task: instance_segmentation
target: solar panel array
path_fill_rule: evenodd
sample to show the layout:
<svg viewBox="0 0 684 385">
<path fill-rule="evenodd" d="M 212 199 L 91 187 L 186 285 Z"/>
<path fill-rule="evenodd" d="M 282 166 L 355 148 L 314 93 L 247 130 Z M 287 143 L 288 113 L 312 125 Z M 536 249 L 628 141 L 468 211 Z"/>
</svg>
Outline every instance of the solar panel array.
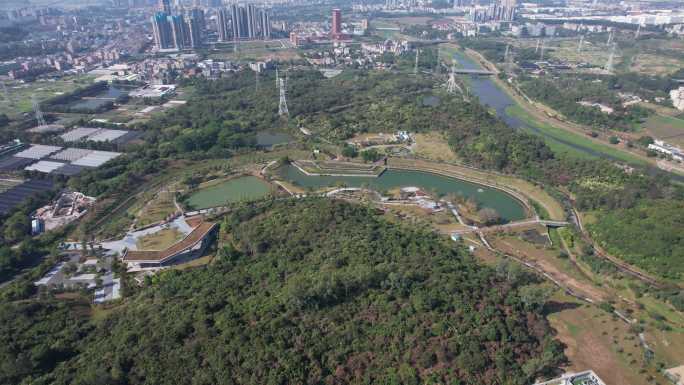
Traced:
<svg viewBox="0 0 684 385">
<path fill-rule="evenodd" d="M 26 166 L 34 162 L 34 159 L 24 158 L 19 158 L 13 156 L 0 160 L 0 171 L 13 171 L 22 169 Z"/>
<path fill-rule="evenodd" d="M 16 157 L 23 158 L 36 159 L 36 160 L 44 158 L 62 149 L 62 147 L 55 146 L 41 145 L 32 145 L 31 147 L 14 155 Z"/>
<path fill-rule="evenodd" d="M 87 149 L 71 148 L 62 149 L 63 147 L 42 145 L 31 145 L 31 147 L 12 156 L 0 159 L 0 171 L 11 171 L 23 169 L 27 171 L 32 171 L 44 173 L 53 173 L 70 176 L 75 175 L 88 168 L 96 168 L 117 157 L 122 154 L 117 152 L 91 150 Z M 128 135 L 128 131 L 114 130 L 107 131 L 114 131 L 115 136 L 123 132 L 123 135 Z"/>
<path fill-rule="evenodd" d="M 41 161 L 26 167 L 25 170 L 30 171 L 36 171 L 46 173 L 50 173 L 64 166 L 65 163 L 41 160 Z"/>
<path fill-rule="evenodd" d="M 3 193 L 0 193 L 0 213 L 6 214 L 13 208 L 21 204 L 25 199 L 34 194 L 45 191 L 51 190 L 53 186 L 53 182 L 49 180 L 30 180 L 12 188 Z"/>
<path fill-rule="evenodd" d="M 59 136 L 66 142 L 87 141 L 105 142 L 108 141 L 113 141 L 126 135 L 129 131 L 121 130 L 117 130 L 101 128 L 92 128 L 80 127 Z"/>
<path fill-rule="evenodd" d="M 87 167 L 72 165 L 74 164 L 65 164 L 60 168 L 55 170 L 53 173 L 67 176 L 71 176 L 76 175 L 83 171 L 85 169 L 87 169 Z"/>
<path fill-rule="evenodd" d="M 94 151 L 87 155 L 82 158 L 72 162 L 73 165 L 91 167 L 98 167 L 107 162 L 117 157 L 122 154 L 116 152 L 100 151 Z"/>
<path fill-rule="evenodd" d="M 119 130 L 103 129 L 95 134 L 88 137 L 88 140 L 96 141 L 98 142 L 113 141 L 127 134 L 129 132 L 124 130 Z"/>
<path fill-rule="evenodd" d="M 73 142 L 81 140 L 99 131 L 99 129 L 95 128 L 90 128 L 80 127 L 59 136 L 66 142 Z"/>
<path fill-rule="evenodd" d="M 50 158 L 55 160 L 59 160 L 72 162 L 80 159 L 84 157 L 93 152 L 93 150 L 74 148 L 68 148 L 51 156 Z"/>
</svg>

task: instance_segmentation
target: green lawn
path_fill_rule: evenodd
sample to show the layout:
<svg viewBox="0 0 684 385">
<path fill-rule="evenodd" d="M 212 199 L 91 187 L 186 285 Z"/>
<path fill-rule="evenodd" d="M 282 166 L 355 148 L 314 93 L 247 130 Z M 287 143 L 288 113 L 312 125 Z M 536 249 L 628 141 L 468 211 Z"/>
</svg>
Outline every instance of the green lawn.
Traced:
<svg viewBox="0 0 684 385">
<path fill-rule="evenodd" d="M 639 158 L 630 154 L 613 147 L 595 142 L 583 136 L 548 124 L 536 121 L 532 116 L 519 106 L 515 105 L 507 108 L 507 113 L 538 129 L 548 146 L 556 153 L 567 153 L 576 156 L 586 158 L 599 158 L 601 153 L 631 164 L 643 165 L 647 163 Z M 530 133 L 539 134 L 538 132 L 534 132 L 530 129 Z"/>
<path fill-rule="evenodd" d="M 69 77 L 56 81 L 40 81 L 24 84 L 20 83 L 6 82 L 5 84 L 9 97 L 9 101 L 5 99 L 4 94 L 0 93 L 0 113 L 4 113 L 11 117 L 15 117 L 24 112 L 28 112 L 32 111 L 32 105 L 31 98 L 33 94 L 38 101 L 43 101 L 61 94 L 71 92 L 77 88 L 86 86 L 92 83 L 94 77 L 90 76 L 82 76 L 78 77 Z"/>
<path fill-rule="evenodd" d="M 684 146 L 684 119 L 661 115 L 653 115 L 642 124 L 642 128 L 646 130 L 651 135 L 656 138 L 661 139 L 676 145 Z"/>
</svg>

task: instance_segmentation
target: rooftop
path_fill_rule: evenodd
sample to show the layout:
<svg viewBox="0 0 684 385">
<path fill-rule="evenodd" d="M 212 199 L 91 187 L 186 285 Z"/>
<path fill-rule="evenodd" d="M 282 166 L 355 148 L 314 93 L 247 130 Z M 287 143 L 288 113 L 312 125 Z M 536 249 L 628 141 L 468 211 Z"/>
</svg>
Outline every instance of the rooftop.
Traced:
<svg viewBox="0 0 684 385">
<path fill-rule="evenodd" d="M 143 262 L 147 261 L 154 262 L 162 262 L 194 246 L 202 240 L 216 225 L 215 223 L 203 222 L 196 227 L 182 240 L 167 249 L 159 251 L 136 251 L 128 250 L 123 257 L 123 262 Z"/>
</svg>

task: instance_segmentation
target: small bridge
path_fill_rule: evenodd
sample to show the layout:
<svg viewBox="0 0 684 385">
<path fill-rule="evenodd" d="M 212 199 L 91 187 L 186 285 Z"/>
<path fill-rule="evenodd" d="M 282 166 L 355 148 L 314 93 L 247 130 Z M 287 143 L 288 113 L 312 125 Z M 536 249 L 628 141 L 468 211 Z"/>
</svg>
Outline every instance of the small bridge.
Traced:
<svg viewBox="0 0 684 385">
<path fill-rule="evenodd" d="M 476 69 L 456 69 L 453 71 L 457 74 L 475 75 L 479 75 L 486 76 L 494 75 L 494 72 L 486 70 Z"/>
</svg>

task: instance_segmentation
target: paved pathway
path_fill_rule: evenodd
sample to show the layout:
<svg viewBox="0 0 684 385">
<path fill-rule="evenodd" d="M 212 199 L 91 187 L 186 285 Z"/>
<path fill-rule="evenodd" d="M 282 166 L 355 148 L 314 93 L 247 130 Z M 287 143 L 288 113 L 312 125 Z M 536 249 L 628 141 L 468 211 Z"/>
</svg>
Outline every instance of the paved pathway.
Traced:
<svg viewBox="0 0 684 385">
<path fill-rule="evenodd" d="M 481 228 L 473 227 L 466 229 L 454 231 L 453 233 L 458 234 L 465 234 L 475 232 L 485 232 L 503 230 L 510 228 L 521 227 L 537 224 L 553 227 L 563 227 L 571 224 L 568 222 L 562 221 L 558 221 L 542 220 L 537 218 L 535 219 L 513 222 L 507 224 L 485 227 Z"/>
</svg>

